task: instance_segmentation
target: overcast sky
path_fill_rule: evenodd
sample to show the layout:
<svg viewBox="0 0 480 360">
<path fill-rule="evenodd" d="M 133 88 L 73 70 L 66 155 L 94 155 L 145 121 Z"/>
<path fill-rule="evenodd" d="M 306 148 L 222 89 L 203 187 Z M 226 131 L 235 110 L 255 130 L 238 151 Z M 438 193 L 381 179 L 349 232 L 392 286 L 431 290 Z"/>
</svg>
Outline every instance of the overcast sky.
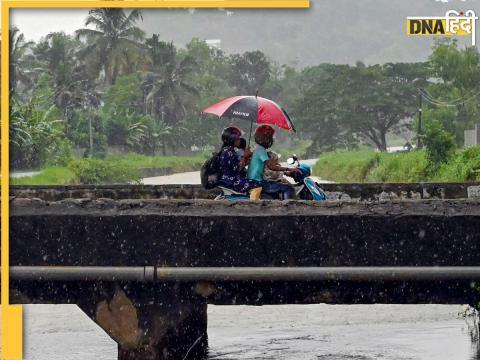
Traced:
<svg viewBox="0 0 480 360">
<path fill-rule="evenodd" d="M 51 32 L 58 32 L 63 31 L 66 33 L 71 34 L 76 30 L 83 27 L 85 19 L 88 13 L 88 9 L 14 9 L 11 13 L 11 23 L 19 28 L 25 35 L 28 40 L 33 40 L 37 41 L 43 36 Z"/>
<path fill-rule="evenodd" d="M 85 19 L 88 13 L 88 9 L 14 9 L 11 13 L 11 23 L 20 28 L 28 40 L 32 40 L 36 41 L 47 34 L 51 32 L 63 31 L 68 34 L 72 34 L 76 30 L 84 26 Z M 454 5 L 461 3 L 479 4 L 478 0 L 434 0 L 431 2 L 448 3 Z M 312 0 L 312 4 L 316 1 L 327 1 L 325 0 Z M 384 0 L 385 3 L 391 0 Z M 147 12 L 152 10 L 146 10 Z"/>
<path fill-rule="evenodd" d="M 239 53 L 252 50 L 262 50 L 272 59 L 284 64 L 299 67 L 314 65 L 324 62 L 354 64 L 358 59 L 368 64 L 388 62 L 413 62 L 426 60 L 431 52 L 434 37 L 405 37 L 406 16 L 443 16 L 448 9 L 464 10 L 473 9 L 480 16 L 480 0 L 315 0 L 311 0 L 311 9 L 255 10 L 245 10 L 232 9 L 228 10 L 210 9 L 197 10 L 173 9 L 143 9 L 143 21 L 137 23 L 149 36 L 154 33 L 160 34 L 161 40 L 172 41 L 178 46 L 183 46 L 194 37 L 205 39 L 222 39 L 221 47 L 228 53 Z M 16 26 L 24 33 L 27 40 L 37 41 L 49 33 L 61 31 L 71 35 L 75 30 L 84 27 L 84 21 L 88 14 L 88 9 L 12 9 L 11 14 L 11 23 Z M 477 46 L 480 44 L 480 20 L 477 24 Z M 466 37 L 458 38 L 461 45 L 468 44 L 470 39 Z"/>
</svg>

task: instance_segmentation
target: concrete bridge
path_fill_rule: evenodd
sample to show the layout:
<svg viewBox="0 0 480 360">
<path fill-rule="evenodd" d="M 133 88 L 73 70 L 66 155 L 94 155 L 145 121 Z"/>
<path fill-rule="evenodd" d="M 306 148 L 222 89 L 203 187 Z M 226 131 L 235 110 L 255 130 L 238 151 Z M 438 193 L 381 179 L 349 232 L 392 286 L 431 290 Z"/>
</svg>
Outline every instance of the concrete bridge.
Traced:
<svg viewBox="0 0 480 360">
<path fill-rule="evenodd" d="M 477 304 L 480 297 L 476 283 L 480 278 L 480 201 L 474 197 L 477 184 L 350 185 L 328 184 L 332 190 L 347 193 L 351 199 L 378 199 L 373 201 L 291 202 L 214 202 L 207 199 L 213 195 L 195 187 L 62 187 L 34 188 L 16 187 L 12 189 L 10 229 L 11 299 L 12 303 L 75 303 L 112 336 L 119 344 L 119 358 L 124 359 L 198 359 L 207 351 L 206 304 L 235 304 L 340 303 L 449 303 Z M 383 201 L 381 194 L 393 200 Z"/>
</svg>

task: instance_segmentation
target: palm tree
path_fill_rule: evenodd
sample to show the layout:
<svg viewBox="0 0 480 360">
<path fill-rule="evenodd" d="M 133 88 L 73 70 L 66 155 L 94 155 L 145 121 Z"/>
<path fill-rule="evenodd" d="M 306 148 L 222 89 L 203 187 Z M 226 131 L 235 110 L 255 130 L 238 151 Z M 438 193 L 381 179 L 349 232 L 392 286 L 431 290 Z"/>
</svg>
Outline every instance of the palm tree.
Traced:
<svg viewBox="0 0 480 360">
<path fill-rule="evenodd" d="M 112 85 L 115 81 L 117 76 L 131 67 L 132 56 L 125 56 L 126 52 L 130 54 L 141 51 L 140 44 L 137 42 L 144 38 L 144 32 L 139 28 L 135 26 L 135 23 L 142 18 L 141 11 L 137 9 L 131 11 L 127 16 L 123 9 L 111 8 L 104 8 L 102 9 L 93 9 L 89 11 L 89 15 L 85 22 L 85 26 L 94 25 L 96 29 L 85 28 L 76 31 L 76 35 L 77 39 L 86 39 L 88 44 L 81 54 L 87 56 L 94 56 L 99 69 L 103 70 L 105 84 Z"/>
<path fill-rule="evenodd" d="M 187 56 L 179 61 L 174 44 L 159 41 L 158 35 L 153 35 L 151 39 L 147 39 L 146 44 L 148 48 L 149 61 L 151 70 L 145 73 L 142 87 L 144 94 L 145 112 L 158 119 L 160 119 L 168 126 L 173 126 L 178 127 L 180 121 L 187 113 L 187 103 L 192 100 L 192 95 L 198 96 L 198 90 L 189 84 L 187 80 L 195 64 L 194 58 Z"/>
<path fill-rule="evenodd" d="M 47 73 L 53 86 L 53 93 L 50 100 L 61 110 L 63 114 L 65 135 L 69 136 L 69 123 L 71 122 L 74 108 L 84 110 L 98 107 L 100 102 L 98 93 L 95 88 L 95 83 L 88 71 L 87 66 L 79 60 L 76 54 L 80 45 L 78 41 L 73 39 L 69 36 L 62 32 L 55 32 L 46 36 L 45 40 L 41 42 L 33 48 L 33 52 L 35 59 L 33 68 L 39 78 Z"/>
<path fill-rule="evenodd" d="M 20 32 L 17 27 L 13 27 L 9 32 L 9 86 L 10 90 L 14 95 L 16 87 L 18 81 L 21 81 L 25 83 L 29 83 L 30 79 L 22 68 L 22 61 L 27 49 L 34 43 L 30 42 L 26 42 L 25 39 L 24 34 Z"/>
</svg>

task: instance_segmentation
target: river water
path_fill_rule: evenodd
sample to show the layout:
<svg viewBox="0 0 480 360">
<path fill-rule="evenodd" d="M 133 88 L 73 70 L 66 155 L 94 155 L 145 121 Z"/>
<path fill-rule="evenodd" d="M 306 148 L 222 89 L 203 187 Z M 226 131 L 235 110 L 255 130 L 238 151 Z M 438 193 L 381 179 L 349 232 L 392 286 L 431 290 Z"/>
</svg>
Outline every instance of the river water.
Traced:
<svg viewBox="0 0 480 360">
<path fill-rule="evenodd" d="M 424 305 L 320 305 L 281 305 L 256 307 L 248 306 L 217 306 L 209 308 L 209 328 L 210 360 L 234 359 L 369 360 L 479 360 L 477 344 L 471 338 L 471 325 L 459 314 L 465 310 L 465 306 Z"/>
<path fill-rule="evenodd" d="M 236 306 L 208 306 L 209 360 L 247 359 L 344 360 L 480 360 L 478 347 L 471 337 L 472 323 L 459 314 L 465 311 L 466 306 L 428 305 L 318 305 Z M 74 305 L 24 305 L 24 360 L 114 360 L 117 356 L 117 344 Z"/>
</svg>

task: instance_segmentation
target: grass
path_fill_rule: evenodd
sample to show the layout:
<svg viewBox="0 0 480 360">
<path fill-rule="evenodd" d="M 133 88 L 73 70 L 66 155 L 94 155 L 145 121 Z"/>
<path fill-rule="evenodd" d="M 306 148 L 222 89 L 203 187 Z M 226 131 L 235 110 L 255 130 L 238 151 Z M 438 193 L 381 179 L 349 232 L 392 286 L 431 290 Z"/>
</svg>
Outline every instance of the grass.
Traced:
<svg viewBox="0 0 480 360">
<path fill-rule="evenodd" d="M 171 168 L 175 173 L 199 170 L 207 158 L 203 155 L 189 156 L 149 156 L 131 153 L 133 154 L 107 156 L 106 161 L 116 162 L 130 166 L 131 166 L 137 169 L 144 168 Z"/>
<path fill-rule="evenodd" d="M 331 152 L 320 155 L 318 160 L 313 169 L 313 174 L 321 177 L 321 178 L 337 182 L 366 182 L 366 180 L 372 170 L 376 165 L 379 159 L 379 154 L 372 151 L 357 151 L 353 152 Z"/>
<path fill-rule="evenodd" d="M 127 154 L 125 155 L 112 155 L 103 160 L 75 159 L 67 167 L 49 167 L 41 170 L 40 174 L 31 177 L 15 178 L 10 179 L 11 185 L 68 185 L 84 183 L 125 183 L 138 180 L 138 170 L 142 168 L 171 168 L 174 173 L 199 170 L 206 159 L 204 155 L 179 157 L 171 156 L 166 157 L 154 156 L 148 156 L 136 154 Z"/>
<path fill-rule="evenodd" d="M 419 182 L 423 181 L 442 182 L 457 182 L 480 181 L 480 147 L 458 150 L 448 161 L 433 172 L 428 167 L 428 160 L 424 151 L 416 151 L 408 153 L 379 153 L 372 151 L 332 152 L 322 154 L 313 169 L 314 174 L 324 179 L 339 182 L 358 182 L 362 183 L 381 182 Z"/>
<path fill-rule="evenodd" d="M 427 172 L 426 169 L 428 164 L 424 151 L 415 151 L 415 152 L 403 153 L 381 153 L 378 157 L 379 159 L 366 180 L 369 182 L 415 182 L 425 181 Z"/>
<path fill-rule="evenodd" d="M 14 178 L 10 178 L 10 185 L 58 185 L 75 184 L 75 173 L 67 167 L 49 167 L 42 170 L 40 174 L 30 177 Z"/>
</svg>

